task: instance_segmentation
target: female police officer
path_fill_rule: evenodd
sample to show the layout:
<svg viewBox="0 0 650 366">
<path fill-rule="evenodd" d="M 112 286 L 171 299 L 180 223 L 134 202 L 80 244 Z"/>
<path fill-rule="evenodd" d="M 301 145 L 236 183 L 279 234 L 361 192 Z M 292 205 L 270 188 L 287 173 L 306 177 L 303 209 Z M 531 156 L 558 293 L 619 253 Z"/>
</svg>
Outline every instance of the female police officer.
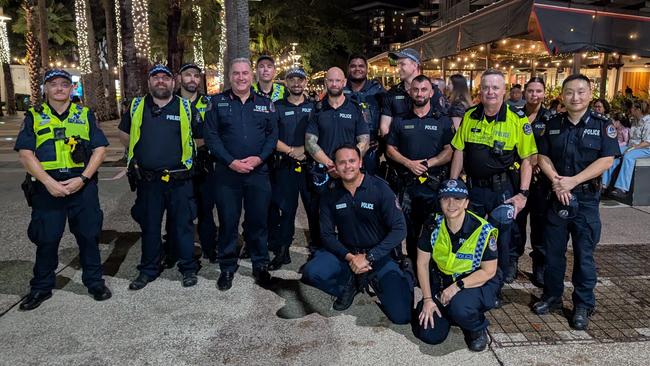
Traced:
<svg viewBox="0 0 650 366">
<path fill-rule="evenodd" d="M 488 322 L 483 313 L 494 307 L 497 294 L 500 286 L 497 274 L 497 229 L 482 218 L 467 210 L 469 192 L 462 180 L 451 179 L 443 182 L 438 193 L 443 215 L 438 214 L 430 221 L 422 235 L 418 244 L 417 273 L 423 294 L 423 298 L 418 305 L 419 318 L 413 320 L 413 331 L 415 336 L 427 343 L 438 344 L 445 341 L 452 323 L 459 325 L 467 335 L 469 349 L 477 352 L 485 349 L 488 341 L 487 330 Z"/>
</svg>

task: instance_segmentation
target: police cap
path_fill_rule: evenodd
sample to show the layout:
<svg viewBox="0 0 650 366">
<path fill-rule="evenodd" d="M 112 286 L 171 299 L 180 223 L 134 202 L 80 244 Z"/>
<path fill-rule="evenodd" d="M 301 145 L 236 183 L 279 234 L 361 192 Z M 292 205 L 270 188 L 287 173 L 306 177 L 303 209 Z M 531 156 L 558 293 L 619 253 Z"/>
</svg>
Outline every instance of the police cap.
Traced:
<svg viewBox="0 0 650 366">
<path fill-rule="evenodd" d="M 173 74 L 170 69 L 166 66 L 161 64 L 155 64 L 149 71 L 148 76 L 151 77 L 159 73 L 163 73 L 171 77 L 173 76 Z"/>
<path fill-rule="evenodd" d="M 56 78 L 63 78 L 69 81 L 70 82 L 72 82 L 71 74 L 68 72 L 62 69 L 50 69 L 45 73 L 43 83 L 45 83 Z"/>
<path fill-rule="evenodd" d="M 443 182 L 440 189 L 438 194 L 440 198 L 450 197 L 457 198 L 461 198 L 463 199 L 468 197 L 469 193 L 467 187 L 463 181 L 459 179 L 450 179 Z"/>
</svg>

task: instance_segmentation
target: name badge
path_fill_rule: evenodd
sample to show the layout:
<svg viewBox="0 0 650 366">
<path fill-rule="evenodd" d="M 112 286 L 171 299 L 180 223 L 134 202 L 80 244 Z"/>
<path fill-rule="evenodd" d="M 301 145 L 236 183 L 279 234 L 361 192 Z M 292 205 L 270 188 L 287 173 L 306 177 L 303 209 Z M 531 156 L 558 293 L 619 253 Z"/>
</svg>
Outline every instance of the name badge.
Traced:
<svg viewBox="0 0 650 366">
<path fill-rule="evenodd" d="M 558 129 L 556 130 L 549 130 L 549 135 L 556 135 L 560 134 L 560 130 Z"/>
<path fill-rule="evenodd" d="M 399 95 L 395 96 L 396 101 L 397 100 L 401 100 L 405 99 L 405 96 L 403 95 Z"/>
<path fill-rule="evenodd" d="M 229 103 L 225 102 L 223 103 L 218 103 L 217 106 L 220 107 L 228 107 L 229 105 Z"/>
<path fill-rule="evenodd" d="M 404 125 L 404 127 L 402 128 L 407 129 L 413 129 L 416 127 L 413 125 Z"/>
<path fill-rule="evenodd" d="M 294 115 L 294 111 L 286 111 L 285 113 L 285 117 L 286 116 Z"/>
<path fill-rule="evenodd" d="M 345 203 L 340 203 L 342 204 L 337 204 L 335 207 L 337 210 L 347 208 L 347 204 Z"/>
</svg>

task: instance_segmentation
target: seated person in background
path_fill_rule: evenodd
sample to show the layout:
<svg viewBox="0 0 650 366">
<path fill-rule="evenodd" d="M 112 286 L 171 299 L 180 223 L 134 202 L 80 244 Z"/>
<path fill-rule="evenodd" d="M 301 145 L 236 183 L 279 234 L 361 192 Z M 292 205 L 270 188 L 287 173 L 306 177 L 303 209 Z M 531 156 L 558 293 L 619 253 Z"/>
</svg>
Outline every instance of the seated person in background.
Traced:
<svg viewBox="0 0 650 366">
<path fill-rule="evenodd" d="M 622 152 L 627 149 L 627 145 L 629 140 L 630 124 L 629 120 L 623 113 L 617 112 L 612 117 L 614 127 L 616 128 L 617 134 L 617 139 Z"/>
<path fill-rule="evenodd" d="M 469 349 L 478 352 L 486 348 L 488 341 L 487 327 L 489 323 L 484 314 L 493 307 L 500 287 L 497 263 L 497 230 L 484 219 L 467 210 L 469 203 L 467 186 L 460 180 L 451 179 L 442 183 L 439 193 L 442 215 L 438 214 L 427 224 L 418 244 L 417 275 L 424 296 L 417 307 L 418 318 L 412 321 L 413 332 L 416 337 L 429 344 L 440 344 L 447 338 L 451 324 L 459 325 L 465 334 Z"/>
</svg>

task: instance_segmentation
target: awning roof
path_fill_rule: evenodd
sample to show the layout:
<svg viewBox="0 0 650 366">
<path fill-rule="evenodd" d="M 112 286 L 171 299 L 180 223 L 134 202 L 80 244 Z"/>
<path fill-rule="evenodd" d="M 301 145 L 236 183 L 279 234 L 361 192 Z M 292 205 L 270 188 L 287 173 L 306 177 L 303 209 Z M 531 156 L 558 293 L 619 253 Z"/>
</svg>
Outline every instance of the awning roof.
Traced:
<svg viewBox="0 0 650 366">
<path fill-rule="evenodd" d="M 502 0 L 449 23 L 438 29 L 413 40 L 402 44 L 400 48 L 413 48 L 419 51 L 423 60 L 445 57 L 458 54 L 461 50 L 511 37 L 518 37 L 543 41 L 551 54 L 592 51 L 603 52 L 615 52 L 650 57 L 650 17 L 643 16 L 602 8 L 587 7 L 553 1 L 537 0 Z M 389 53 L 385 52 L 369 59 L 370 64 L 386 58 Z"/>
</svg>

